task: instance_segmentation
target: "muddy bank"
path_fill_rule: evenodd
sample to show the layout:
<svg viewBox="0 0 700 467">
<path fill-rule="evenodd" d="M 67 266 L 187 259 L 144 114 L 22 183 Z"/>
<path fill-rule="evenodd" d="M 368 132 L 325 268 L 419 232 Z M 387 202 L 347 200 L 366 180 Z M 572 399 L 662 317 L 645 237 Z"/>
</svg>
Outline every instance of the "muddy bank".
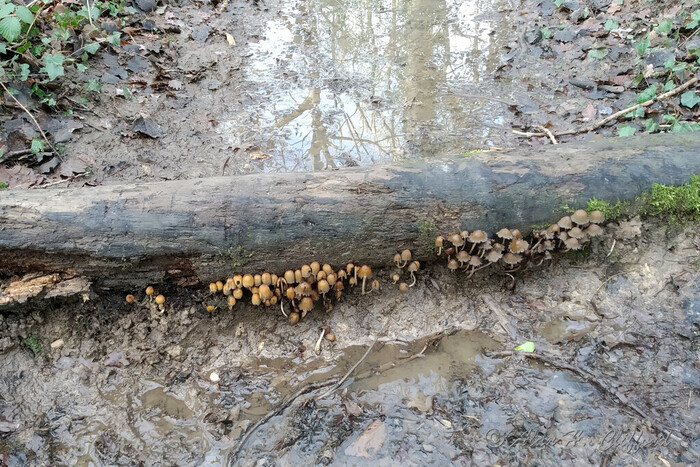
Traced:
<svg viewBox="0 0 700 467">
<path fill-rule="evenodd" d="M 188 296 L 173 297 L 163 314 L 151 306 L 128 307 L 121 294 L 18 315 L 2 315 L 0 349 L 0 457 L 9 463 L 87 464 L 177 463 L 183 465 L 234 461 L 248 466 L 260 462 L 363 464 L 371 463 L 512 463 L 525 457 L 547 465 L 581 462 L 633 465 L 660 462 L 687 464 L 699 462 L 700 369 L 697 362 L 700 286 L 697 224 L 681 229 L 631 221 L 614 230 L 588 254 L 561 258 L 549 267 L 517 276 L 514 290 L 509 276 L 479 275 L 470 280 L 436 266 L 419 276 L 418 286 L 405 295 L 386 285 L 379 295 L 350 294 L 329 313 L 317 312 L 293 327 L 276 311 L 266 315 L 248 307 L 208 316 L 199 301 Z M 320 399 L 327 387 L 303 394 L 239 446 L 243 432 L 309 383 L 322 384 L 343 376 L 377 338 L 373 350 L 337 392 Z M 501 353 L 530 340 L 538 353 L 556 365 Z M 322 341 L 320 356 L 314 350 L 322 323 L 331 326 L 336 342 Z M 605 390 L 565 366 L 577 367 L 611 390 Z M 378 274 L 384 285 L 391 271 Z M 212 371 L 220 378 L 212 384 Z"/>
</svg>

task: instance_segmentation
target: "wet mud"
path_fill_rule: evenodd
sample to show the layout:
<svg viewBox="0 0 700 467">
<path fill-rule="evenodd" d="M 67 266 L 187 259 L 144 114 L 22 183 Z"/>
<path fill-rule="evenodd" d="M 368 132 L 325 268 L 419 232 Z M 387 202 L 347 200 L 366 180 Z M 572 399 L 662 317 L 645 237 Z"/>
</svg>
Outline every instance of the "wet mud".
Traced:
<svg viewBox="0 0 700 467">
<path fill-rule="evenodd" d="M 170 297 L 164 313 L 148 303 L 133 307 L 124 302 L 122 291 L 100 291 L 99 297 L 22 313 L 5 313 L 0 320 L 0 460 L 9 465 L 149 465 L 170 464 L 291 465 L 301 462 L 339 465 L 512 464 L 526 459 L 545 465 L 611 464 L 688 465 L 699 462 L 700 369 L 698 362 L 700 283 L 697 225 L 671 227 L 645 222 L 638 233 L 632 225 L 612 226 L 604 239 L 588 251 L 558 259 L 552 265 L 514 275 L 475 275 L 471 280 L 435 265 L 419 275 L 417 285 L 403 295 L 390 284 L 391 269 L 379 272 L 382 293 L 366 296 L 350 293 L 329 313 L 316 310 L 296 325 L 290 325 L 276 307 L 260 311 L 249 306 L 208 314 L 195 294 Z M 318 356 L 315 351 L 321 325 L 329 325 L 337 340 L 322 340 Z M 512 349 L 528 341 L 534 342 L 536 359 Z M 360 363 L 338 387 L 334 386 L 356 363 Z"/>
</svg>

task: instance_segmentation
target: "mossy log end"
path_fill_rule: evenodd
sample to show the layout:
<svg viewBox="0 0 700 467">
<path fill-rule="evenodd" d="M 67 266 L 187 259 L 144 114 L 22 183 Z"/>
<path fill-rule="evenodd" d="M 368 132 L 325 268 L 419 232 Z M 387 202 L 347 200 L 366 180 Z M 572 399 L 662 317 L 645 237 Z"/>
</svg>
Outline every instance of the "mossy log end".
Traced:
<svg viewBox="0 0 700 467">
<path fill-rule="evenodd" d="M 71 270 L 106 284 L 138 285 L 169 280 L 183 283 L 224 277 L 236 271 L 279 271 L 315 260 L 336 265 L 350 261 L 378 265 L 389 264 L 396 250 L 410 248 L 418 258 L 430 258 L 434 235 L 465 229 L 482 229 L 492 233 L 504 226 L 527 231 L 531 226 L 557 220 L 563 205 L 582 207 L 591 197 L 611 201 L 635 199 L 654 182 L 679 185 L 700 172 L 700 134 L 669 134 L 629 138 L 618 138 L 539 148 L 525 148 L 460 157 L 312 173 L 265 174 L 152 183 L 108 185 L 91 188 L 8 190 L 0 193 L 0 275 Z"/>
</svg>

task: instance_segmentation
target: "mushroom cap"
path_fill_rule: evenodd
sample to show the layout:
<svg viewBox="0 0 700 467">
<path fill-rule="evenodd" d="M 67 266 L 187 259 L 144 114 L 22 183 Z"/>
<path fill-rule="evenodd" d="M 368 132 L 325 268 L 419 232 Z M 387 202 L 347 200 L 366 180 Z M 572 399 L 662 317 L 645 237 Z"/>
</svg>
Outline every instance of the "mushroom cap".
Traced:
<svg viewBox="0 0 700 467">
<path fill-rule="evenodd" d="M 588 215 L 589 219 L 589 222 L 595 224 L 599 224 L 605 221 L 605 217 L 603 213 L 602 212 L 598 210 L 594 210 Z"/>
<path fill-rule="evenodd" d="M 565 243 L 567 250 L 579 250 L 581 246 L 579 240 L 575 238 L 571 237 L 566 240 Z"/>
<path fill-rule="evenodd" d="M 333 286 L 335 290 L 339 291 L 344 290 L 344 285 L 342 281 L 337 281 L 339 282 L 336 282 L 334 286 Z"/>
<path fill-rule="evenodd" d="M 588 223 L 589 221 L 588 215 L 586 211 L 582 209 L 577 209 L 571 216 L 571 220 L 575 223 L 579 225 L 584 225 Z"/>
<path fill-rule="evenodd" d="M 477 244 L 485 242 L 488 238 L 487 233 L 482 230 L 475 230 L 469 235 L 469 239 L 471 243 Z"/>
<path fill-rule="evenodd" d="M 261 280 L 262 284 L 268 285 L 268 286 L 273 283 L 272 280 L 272 276 L 270 273 L 266 272 L 264 272 L 261 276 Z"/>
<path fill-rule="evenodd" d="M 442 236 L 437 236 L 435 240 L 435 246 L 438 247 L 442 247 L 444 243 L 444 237 Z"/>
<path fill-rule="evenodd" d="M 401 252 L 401 260 L 405 262 L 405 261 L 409 261 L 412 259 L 412 255 L 410 250 L 408 249 L 406 249 Z"/>
<path fill-rule="evenodd" d="M 486 254 L 486 259 L 491 263 L 495 263 L 499 261 L 503 255 L 504 254 L 500 251 L 493 249 Z"/>
<path fill-rule="evenodd" d="M 550 233 L 555 234 L 560 232 L 561 231 L 561 227 L 557 224 L 553 224 L 549 226 L 547 230 Z"/>
<path fill-rule="evenodd" d="M 495 234 L 500 238 L 505 240 L 509 240 L 514 238 L 510 230 L 506 228 L 502 228 Z"/>
<path fill-rule="evenodd" d="M 254 283 L 256 287 L 261 285 L 262 283 L 262 278 L 260 274 L 255 274 L 254 277 Z"/>
<path fill-rule="evenodd" d="M 223 290 L 224 284 L 222 281 L 216 281 L 215 285 L 217 290 L 219 292 Z"/>
<path fill-rule="evenodd" d="M 520 239 L 515 239 L 510 242 L 509 247 L 510 252 L 517 254 L 524 252 L 529 248 L 529 244 L 527 241 Z"/>
<path fill-rule="evenodd" d="M 558 226 L 563 229 L 571 229 L 573 226 L 571 218 L 568 216 L 563 216 L 557 223 Z"/>
<path fill-rule="evenodd" d="M 272 292 L 268 285 L 264 284 L 261 284 L 258 289 L 258 294 L 261 300 L 264 301 L 269 300 L 272 296 Z"/>
<path fill-rule="evenodd" d="M 317 286 L 318 292 L 322 294 L 323 294 L 327 293 L 330 289 L 330 285 L 327 280 L 323 279 L 319 281 L 318 280 Z"/>
<path fill-rule="evenodd" d="M 503 252 L 505 249 L 505 245 L 501 243 L 493 243 L 492 248 L 492 249 L 497 251 L 499 252 Z"/>
<path fill-rule="evenodd" d="M 286 297 L 290 300 L 294 300 L 296 297 L 295 289 L 291 287 L 289 287 L 286 292 Z"/>
<path fill-rule="evenodd" d="M 341 280 L 347 278 L 346 270 L 340 269 L 337 275 L 338 279 Z"/>
<path fill-rule="evenodd" d="M 288 270 L 284 273 L 284 277 L 285 281 L 289 284 L 291 284 L 295 283 L 295 275 L 293 270 Z"/>
<path fill-rule="evenodd" d="M 555 243 L 551 240 L 545 240 L 543 243 L 544 248 L 546 251 L 550 251 L 554 250 L 555 246 Z"/>
<path fill-rule="evenodd" d="M 444 253 L 445 253 L 445 255 L 449 257 L 455 253 L 455 248 L 453 247 L 449 247 L 451 248 L 447 248 Z"/>
<path fill-rule="evenodd" d="M 289 321 L 291 324 L 295 324 L 299 322 L 300 318 L 300 314 L 296 312 L 291 312 L 289 315 Z"/>
<path fill-rule="evenodd" d="M 301 270 L 302 279 L 303 278 L 308 278 L 309 275 L 311 275 L 312 271 L 310 266 L 308 265 L 303 265 L 300 270 Z"/>
<path fill-rule="evenodd" d="M 136 300 L 135 299 L 134 295 L 130 294 L 126 295 L 126 299 L 125 297 L 127 303 L 132 303 Z"/>
<path fill-rule="evenodd" d="M 311 295 L 312 289 L 311 285 L 307 282 L 305 281 L 300 282 L 295 289 L 297 296 L 307 296 Z"/>
<path fill-rule="evenodd" d="M 245 274 L 242 278 L 242 283 L 243 287 L 245 287 L 249 289 L 255 285 L 254 278 L 251 274 Z"/>
<path fill-rule="evenodd" d="M 558 238 L 562 241 L 566 241 L 569 237 L 569 236 L 566 231 L 561 231 L 560 233 L 559 231 Z"/>
<path fill-rule="evenodd" d="M 210 282 L 209 287 L 210 292 L 214 293 L 217 292 L 217 284 L 215 283 L 211 283 Z"/>
<path fill-rule="evenodd" d="M 402 260 L 401 259 L 401 254 L 397 253 L 394 256 L 393 260 L 396 265 L 399 267 Z"/>
<path fill-rule="evenodd" d="M 464 244 L 464 240 L 462 238 L 460 234 L 456 233 L 450 235 L 449 240 L 455 247 L 458 247 Z"/>
<path fill-rule="evenodd" d="M 317 261 L 315 261 L 310 264 L 311 272 L 315 275 L 321 270 L 321 266 L 319 262 Z"/>
<path fill-rule="evenodd" d="M 363 265 L 359 268 L 358 273 L 358 277 L 362 279 L 364 279 L 368 278 L 372 276 L 372 271 L 370 267 L 366 265 Z"/>
<path fill-rule="evenodd" d="M 239 288 L 233 290 L 233 297 L 237 299 L 238 300 L 242 298 L 243 296 L 243 289 Z"/>
<path fill-rule="evenodd" d="M 599 226 L 599 225 L 595 223 L 591 223 L 585 230 L 585 231 L 589 236 L 594 237 L 601 235 L 603 232 L 603 228 Z"/>
<path fill-rule="evenodd" d="M 407 283 L 405 282 L 403 282 L 399 284 L 399 291 L 403 293 L 404 293 L 408 292 L 409 288 Z"/>
<path fill-rule="evenodd" d="M 353 271 L 354 267 L 355 267 L 353 263 L 348 263 L 346 267 L 347 274 L 351 274 Z"/>
<path fill-rule="evenodd" d="M 251 304 L 255 306 L 258 306 L 262 303 L 260 297 L 258 293 L 253 293 L 251 299 Z"/>
<path fill-rule="evenodd" d="M 303 311 L 310 311 L 313 307 L 313 300 L 309 297 L 305 297 L 303 298 L 302 298 L 299 304 L 299 309 Z"/>
<path fill-rule="evenodd" d="M 233 280 L 236 287 L 239 288 L 243 287 L 242 280 L 242 275 L 238 274 L 237 274 L 233 276 Z"/>
<path fill-rule="evenodd" d="M 481 266 L 482 262 L 481 258 L 477 255 L 472 255 L 469 261 L 469 265 L 473 267 L 476 267 Z"/>
<path fill-rule="evenodd" d="M 378 290 L 380 286 L 380 284 L 378 280 L 376 279 L 374 280 L 373 280 L 371 284 L 371 288 L 374 290 Z"/>
<path fill-rule="evenodd" d="M 318 281 L 319 281 L 323 279 L 326 279 L 327 276 L 325 272 L 321 270 L 317 272 L 316 279 Z"/>
<path fill-rule="evenodd" d="M 300 269 L 296 269 L 294 272 L 295 280 L 294 282 L 298 283 L 302 281 L 303 279 L 303 277 Z"/>
<path fill-rule="evenodd" d="M 578 227 L 573 227 L 568 233 L 569 237 L 580 239 L 584 236 L 584 233 L 582 229 Z"/>
<path fill-rule="evenodd" d="M 231 307 L 235 306 L 236 302 L 236 299 L 232 296 L 231 295 L 228 299 L 227 303 L 229 307 Z"/>
<path fill-rule="evenodd" d="M 467 263 L 470 259 L 470 254 L 465 250 L 460 250 L 457 254 L 457 260 L 461 263 Z"/>
<path fill-rule="evenodd" d="M 332 286 L 338 281 L 337 276 L 335 273 L 331 273 L 327 275 L 326 280 L 329 284 L 331 286 Z"/>
<path fill-rule="evenodd" d="M 408 271 L 411 272 L 415 272 L 419 270 L 420 266 L 420 265 L 419 261 L 412 261 L 408 266 Z"/>
<path fill-rule="evenodd" d="M 145 291 L 146 295 L 150 295 L 149 296 L 154 294 L 154 288 L 152 286 L 148 286 Z"/>
<path fill-rule="evenodd" d="M 448 269 L 452 270 L 452 271 L 456 270 L 459 266 L 459 265 L 456 259 L 453 258 L 449 260 L 447 265 Z"/>
<path fill-rule="evenodd" d="M 470 232 L 466 230 L 463 230 L 460 234 L 460 235 L 465 242 L 469 237 L 470 235 Z"/>
<path fill-rule="evenodd" d="M 334 273 L 333 268 L 328 264 L 323 264 L 322 269 L 326 274 L 327 276 L 333 273 Z"/>
<path fill-rule="evenodd" d="M 400 279 L 400 275 L 396 273 L 394 275 L 393 273 L 392 279 L 394 282 L 395 283 L 399 281 Z"/>
<path fill-rule="evenodd" d="M 522 238 L 522 234 L 520 230 L 518 229 L 513 229 L 512 228 L 511 233 L 515 239 L 520 239 Z"/>
<path fill-rule="evenodd" d="M 522 256 L 518 254 L 515 254 L 511 252 L 507 252 L 503 257 L 503 261 L 507 264 L 511 266 L 513 266 L 519 264 L 522 260 Z"/>
</svg>

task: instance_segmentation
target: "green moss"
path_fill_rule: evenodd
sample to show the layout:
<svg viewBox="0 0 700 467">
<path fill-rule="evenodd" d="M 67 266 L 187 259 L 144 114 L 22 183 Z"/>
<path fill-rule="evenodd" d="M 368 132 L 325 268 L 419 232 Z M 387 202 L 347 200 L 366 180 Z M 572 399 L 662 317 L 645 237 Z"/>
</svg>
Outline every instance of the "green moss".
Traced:
<svg viewBox="0 0 700 467">
<path fill-rule="evenodd" d="M 26 348 L 32 351 L 35 356 L 39 355 L 43 347 L 42 341 L 40 337 L 34 334 L 32 334 L 26 338 L 22 341 L 22 345 Z"/>
<path fill-rule="evenodd" d="M 643 211 L 644 215 L 659 216 L 665 218 L 674 223 L 695 220 L 700 220 L 700 177 L 694 174 L 691 178 L 690 183 L 678 186 L 670 186 L 659 184 L 653 184 L 649 193 L 643 197 L 645 205 Z"/>
<path fill-rule="evenodd" d="M 424 243 L 426 250 L 433 250 L 435 246 L 435 239 L 437 236 L 437 228 L 435 224 L 431 221 L 423 221 L 418 224 L 419 237 L 422 243 Z"/>
<path fill-rule="evenodd" d="M 586 210 L 588 213 L 597 210 L 602 212 L 607 220 L 614 220 L 620 217 L 625 211 L 629 207 L 629 203 L 618 200 L 614 205 L 605 201 L 593 198 L 587 202 Z"/>
<path fill-rule="evenodd" d="M 475 150 L 466 151 L 459 155 L 462 157 L 469 157 L 478 154 L 488 152 L 492 151 L 491 150 L 483 149 L 473 149 Z"/>
</svg>

